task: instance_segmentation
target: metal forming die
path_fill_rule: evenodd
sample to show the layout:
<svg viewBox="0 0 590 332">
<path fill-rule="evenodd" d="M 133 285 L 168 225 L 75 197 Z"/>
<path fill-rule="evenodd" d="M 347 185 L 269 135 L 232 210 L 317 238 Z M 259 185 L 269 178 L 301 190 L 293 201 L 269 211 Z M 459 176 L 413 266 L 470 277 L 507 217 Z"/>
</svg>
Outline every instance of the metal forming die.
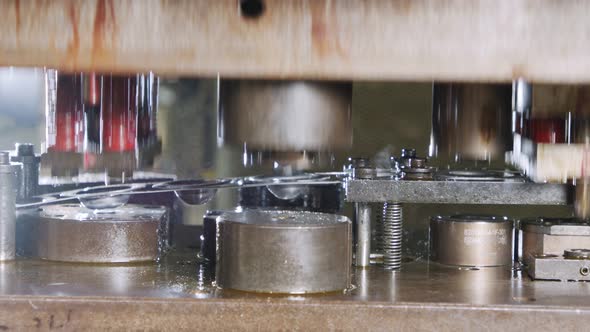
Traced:
<svg viewBox="0 0 590 332">
<path fill-rule="evenodd" d="M 332 214 L 298 211 L 269 211 L 247 210 L 243 212 L 225 212 L 218 216 L 216 282 L 219 287 L 261 293 L 303 294 L 342 291 L 349 288 L 352 259 L 352 235 L 351 222 L 347 217 Z"/>
<path fill-rule="evenodd" d="M 139 206 L 130 204 L 116 209 L 93 211 L 76 204 L 46 206 L 40 210 L 40 219 L 32 226 L 33 233 L 37 235 L 37 256 L 43 259 L 68 262 L 99 263 L 119 263 L 149 261 L 156 260 L 164 245 L 167 229 L 166 208 L 160 207 Z"/>
</svg>

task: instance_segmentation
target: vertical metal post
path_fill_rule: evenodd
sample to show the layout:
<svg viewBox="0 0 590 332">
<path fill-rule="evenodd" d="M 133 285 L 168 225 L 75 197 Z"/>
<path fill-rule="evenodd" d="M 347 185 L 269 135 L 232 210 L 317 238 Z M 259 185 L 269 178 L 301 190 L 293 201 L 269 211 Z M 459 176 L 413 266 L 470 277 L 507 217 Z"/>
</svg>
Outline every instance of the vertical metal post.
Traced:
<svg viewBox="0 0 590 332">
<path fill-rule="evenodd" d="M 37 194 L 37 191 L 39 179 L 39 167 L 40 157 L 36 156 L 34 152 L 34 144 L 17 144 L 16 147 L 17 155 L 10 159 L 14 162 L 22 163 L 22 169 L 20 173 L 18 196 L 18 201 L 25 202 Z"/>
<path fill-rule="evenodd" d="M 371 242 L 371 206 L 367 203 L 355 203 L 355 210 L 356 242 L 356 248 L 355 263 L 357 267 L 368 267 L 370 264 Z M 364 179 L 370 179 L 374 178 L 376 173 L 375 169 L 371 167 L 369 160 L 364 158 L 351 158 L 350 161 L 349 167 L 352 171 L 351 178 Z"/>
<path fill-rule="evenodd" d="M 357 237 L 356 258 L 356 267 L 366 267 L 370 265 L 371 239 L 371 206 L 367 203 L 358 203 L 357 207 L 356 216 Z"/>
<path fill-rule="evenodd" d="M 0 261 L 9 260 L 13 260 L 15 256 L 16 203 L 17 185 L 16 180 L 19 169 L 19 165 L 11 165 L 8 152 L 0 152 Z"/>
</svg>

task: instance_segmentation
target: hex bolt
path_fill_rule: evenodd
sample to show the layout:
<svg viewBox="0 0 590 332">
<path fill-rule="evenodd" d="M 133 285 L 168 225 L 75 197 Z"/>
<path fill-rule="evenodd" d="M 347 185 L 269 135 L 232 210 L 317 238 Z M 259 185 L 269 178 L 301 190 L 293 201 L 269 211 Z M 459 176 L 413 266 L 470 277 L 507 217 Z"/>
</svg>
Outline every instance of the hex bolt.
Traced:
<svg viewBox="0 0 590 332">
<path fill-rule="evenodd" d="M 403 218 L 403 207 L 401 203 L 397 202 L 387 202 L 383 204 L 382 225 L 383 265 L 385 269 L 392 270 L 400 270 L 402 261 L 402 256 Z M 402 149 L 400 162 L 404 180 L 413 180 L 415 181 L 432 179 L 433 168 L 427 166 L 427 160 L 424 158 L 418 158 L 416 154 L 416 150 L 411 148 Z M 395 162 L 393 165 L 397 170 L 397 165 Z"/>
<path fill-rule="evenodd" d="M 415 158 L 416 156 L 416 150 L 412 148 L 403 148 L 401 152 L 401 157 L 404 158 Z"/>
<path fill-rule="evenodd" d="M 22 170 L 20 176 L 19 182 L 18 201 L 26 201 L 37 194 L 37 190 L 39 181 L 39 166 L 40 158 L 34 154 L 34 144 L 16 144 L 17 156 L 11 158 L 11 160 L 22 164 Z"/>
</svg>

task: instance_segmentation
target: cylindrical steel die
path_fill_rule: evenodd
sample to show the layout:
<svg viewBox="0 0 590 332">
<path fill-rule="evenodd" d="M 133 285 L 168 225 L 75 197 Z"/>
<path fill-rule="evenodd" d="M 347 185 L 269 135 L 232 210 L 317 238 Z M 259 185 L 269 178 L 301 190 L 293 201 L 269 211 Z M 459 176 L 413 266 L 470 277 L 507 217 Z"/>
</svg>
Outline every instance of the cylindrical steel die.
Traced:
<svg viewBox="0 0 590 332">
<path fill-rule="evenodd" d="M 513 221 L 504 217 L 486 216 L 456 215 L 458 216 L 441 216 L 433 217 L 430 224 L 431 258 L 440 263 L 449 265 L 466 266 L 477 266 L 481 267 L 510 265 L 512 261 L 513 235 Z"/>
<path fill-rule="evenodd" d="M 259 151 L 326 151 L 349 148 L 352 143 L 351 105 L 352 101 L 352 84 L 341 82 L 250 80 L 221 80 L 219 87 L 219 117 L 218 134 L 223 141 Z"/>
<path fill-rule="evenodd" d="M 340 291 L 350 288 L 352 259 L 351 222 L 347 217 L 337 215 L 308 212 L 280 211 L 246 211 L 239 213 L 224 213 L 219 218 L 217 238 L 217 249 L 216 280 L 219 287 L 253 292 L 298 294 Z"/>
<path fill-rule="evenodd" d="M 160 251 L 165 244 L 166 216 L 168 211 L 163 207 L 146 207 L 129 204 L 112 210 L 90 210 L 75 204 L 66 204 L 43 207 L 40 216 L 35 232 L 37 236 L 37 251 L 40 258 L 50 260 L 70 262 L 103 263 L 117 263 L 156 260 Z"/>
<path fill-rule="evenodd" d="M 451 161 L 462 160 L 488 160 L 503 159 L 505 151 L 511 147 L 511 99 L 512 93 L 510 84 L 466 83 L 435 83 L 433 86 L 432 133 L 431 137 L 430 156 L 435 156 L 441 158 L 447 158 Z"/>
</svg>

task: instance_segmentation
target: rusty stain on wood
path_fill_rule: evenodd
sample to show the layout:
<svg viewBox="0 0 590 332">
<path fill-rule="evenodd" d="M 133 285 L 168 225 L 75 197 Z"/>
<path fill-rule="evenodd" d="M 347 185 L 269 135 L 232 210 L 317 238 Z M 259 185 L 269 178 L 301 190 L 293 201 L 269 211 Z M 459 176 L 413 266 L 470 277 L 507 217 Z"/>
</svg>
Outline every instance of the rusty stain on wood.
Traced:
<svg viewBox="0 0 590 332">
<path fill-rule="evenodd" d="M 78 56 L 78 52 L 79 48 L 80 38 L 78 30 L 78 17 L 76 9 L 74 5 L 71 3 L 68 12 L 70 23 L 72 27 L 72 32 L 73 34 L 72 39 L 69 44 L 67 50 L 67 54 L 66 58 L 73 62 L 73 67 L 76 67 L 76 63 Z"/>
<path fill-rule="evenodd" d="M 410 15 L 411 13 L 412 6 L 413 0 L 399 0 L 391 2 L 399 12 L 403 15 Z"/>
<path fill-rule="evenodd" d="M 312 23 L 311 30 L 311 37 L 314 50 L 322 58 L 332 55 L 338 55 L 342 57 L 346 57 L 345 51 L 341 45 L 336 27 L 338 25 L 336 21 L 338 18 L 331 15 L 329 10 L 330 2 L 326 3 L 322 2 L 311 2 L 311 19 Z"/>
<path fill-rule="evenodd" d="M 217 0 L 168 1 L 156 0 L 128 1 L 96 0 L 69 0 L 35 1 L 1 0 L 0 12 L 9 14 L 8 19 L 0 20 L 0 65 L 26 65 L 47 66 L 70 70 L 95 70 L 121 72 L 152 70 L 158 73 L 203 76 L 221 75 L 230 77 L 407 80 L 507 81 L 520 77 L 539 82 L 572 83 L 590 83 L 590 36 L 590 22 L 584 15 L 590 11 L 590 2 L 542 0 L 475 0 L 466 4 L 464 0 L 433 1 L 429 0 L 384 1 L 380 0 L 350 1 L 316 0 L 286 1 L 267 1 L 266 12 L 258 19 L 239 19 L 236 0 Z"/>
<path fill-rule="evenodd" d="M 14 2 L 15 8 L 15 29 L 17 37 L 19 36 L 20 24 L 20 0 L 15 0 L 15 4 Z"/>
<path fill-rule="evenodd" d="M 111 47 L 115 46 L 116 26 L 116 18 L 112 0 L 97 0 L 92 37 L 92 62 L 108 61 L 109 56 L 112 52 L 105 45 L 105 39 L 110 33 L 111 41 Z M 109 15 L 107 18 L 107 6 Z M 106 29 L 110 27 L 110 31 Z"/>
</svg>

